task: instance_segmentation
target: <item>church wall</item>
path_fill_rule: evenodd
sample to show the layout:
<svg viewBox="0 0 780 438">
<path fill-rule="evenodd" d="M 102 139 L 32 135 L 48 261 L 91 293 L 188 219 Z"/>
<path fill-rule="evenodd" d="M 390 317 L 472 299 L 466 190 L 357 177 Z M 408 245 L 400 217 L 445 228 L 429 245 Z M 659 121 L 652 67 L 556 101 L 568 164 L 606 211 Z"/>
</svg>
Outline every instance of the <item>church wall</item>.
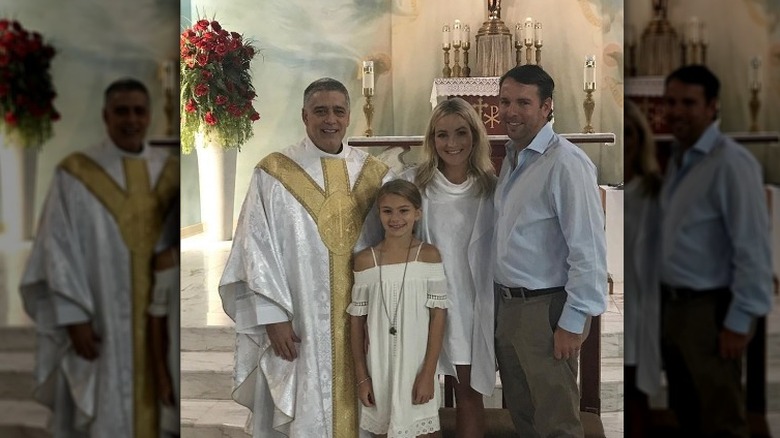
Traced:
<svg viewBox="0 0 780 438">
<path fill-rule="evenodd" d="M 28 30 L 40 32 L 45 41 L 53 45 L 57 52 L 52 62 L 51 71 L 57 95 L 54 103 L 63 118 L 53 125 L 54 137 L 45 144 L 39 156 L 35 205 L 35 216 L 37 220 L 56 166 L 66 155 L 97 143 L 106 136 L 102 118 L 103 92 L 110 82 L 121 77 L 132 76 L 144 82 L 149 89 L 152 99 L 152 122 L 149 133 L 153 137 L 163 137 L 166 129 L 163 109 L 162 84 L 157 73 L 162 59 L 178 59 L 177 19 L 179 15 L 179 4 L 169 0 L 140 0 L 120 2 L 97 2 L 89 0 L 70 0 L 67 5 L 55 0 L 14 0 L 2 4 L 0 16 L 17 20 Z"/>
<path fill-rule="evenodd" d="M 315 2 L 304 0 L 272 1 L 235 0 L 230 2 L 214 0 L 183 0 L 195 16 L 182 16 L 186 23 L 200 15 L 216 18 L 226 28 L 256 40 L 262 54 L 252 64 L 254 83 L 259 99 L 256 106 L 262 117 L 255 125 L 254 137 L 243 147 L 238 160 L 235 197 L 236 219 L 247 189 L 254 165 L 264 156 L 299 141 L 305 133 L 300 116 L 303 90 L 308 83 L 322 76 L 330 76 L 343 81 L 352 95 L 352 115 L 348 136 L 361 136 L 367 127 L 363 107 L 361 71 L 362 60 L 375 59 L 375 113 L 372 125 L 375 135 L 422 135 L 431 112 L 430 97 L 433 78 L 440 77 L 443 64 L 441 45 L 441 27 L 458 19 L 471 26 L 472 39 L 487 16 L 486 2 L 467 0 L 374 0 L 370 1 L 338 0 Z M 542 2 L 502 2 L 502 18 L 513 31 L 516 22 L 530 16 L 542 22 L 544 35 L 543 64 L 556 81 L 555 106 L 557 132 L 578 132 L 586 125 L 582 102 L 585 96 L 582 90 L 584 58 L 589 54 L 596 54 L 598 87 L 594 97 L 596 104 L 592 122 L 597 132 L 614 132 L 622 138 L 622 76 L 623 2 L 619 0 L 553 0 Z M 599 167 L 599 183 L 619 183 L 622 179 L 622 146 L 619 140 L 616 145 L 587 145 L 582 147 Z M 199 205 L 196 190 L 183 194 L 183 226 L 199 221 Z M 196 160 L 191 155 L 182 160 L 182 175 L 197 177 Z M 470 64 L 473 68 L 476 55 L 471 49 Z M 197 187 L 195 180 L 183 183 Z"/>
<path fill-rule="evenodd" d="M 706 24 L 709 43 L 706 65 L 718 76 L 721 83 L 721 130 L 725 132 L 744 132 L 749 130 L 750 122 L 749 100 L 751 96 L 748 85 L 750 60 L 755 56 L 761 56 L 763 64 L 763 74 L 762 89 L 759 95 L 761 106 L 758 117 L 759 130 L 780 131 L 780 39 L 780 0 L 693 0 L 677 1 L 673 0 L 669 1 L 668 19 L 679 35 L 684 30 L 686 22 L 694 15 Z M 766 182 L 780 184 L 780 145 L 755 144 L 747 146 L 762 164 Z M 652 1 L 629 0 L 626 5 L 626 27 L 633 26 L 638 39 L 653 16 Z"/>
</svg>

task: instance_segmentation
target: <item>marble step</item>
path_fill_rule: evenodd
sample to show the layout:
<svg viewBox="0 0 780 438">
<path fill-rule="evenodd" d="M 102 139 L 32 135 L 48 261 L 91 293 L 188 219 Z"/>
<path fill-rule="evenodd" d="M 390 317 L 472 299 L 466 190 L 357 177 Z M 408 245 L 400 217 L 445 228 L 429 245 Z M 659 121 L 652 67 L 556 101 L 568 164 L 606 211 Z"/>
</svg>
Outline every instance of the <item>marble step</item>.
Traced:
<svg viewBox="0 0 780 438">
<path fill-rule="evenodd" d="M 33 373 L 34 363 L 34 353 L 30 351 L 12 352 L 6 352 L 0 351 L 0 400 L 32 400 L 32 392 L 34 385 Z"/>
<path fill-rule="evenodd" d="M 249 410 L 231 400 L 195 400 L 182 398 L 181 403 L 181 437 L 194 438 L 252 438 L 244 430 L 249 414 Z"/>
<path fill-rule="evenodd" d="M 48 409 L 38 403 L 31 401 L 7 400 L 0 399 L 0 437 L 29 438 L 51 438 L 51 434 L 46 429 L 50 413 Z"/>
</svg>

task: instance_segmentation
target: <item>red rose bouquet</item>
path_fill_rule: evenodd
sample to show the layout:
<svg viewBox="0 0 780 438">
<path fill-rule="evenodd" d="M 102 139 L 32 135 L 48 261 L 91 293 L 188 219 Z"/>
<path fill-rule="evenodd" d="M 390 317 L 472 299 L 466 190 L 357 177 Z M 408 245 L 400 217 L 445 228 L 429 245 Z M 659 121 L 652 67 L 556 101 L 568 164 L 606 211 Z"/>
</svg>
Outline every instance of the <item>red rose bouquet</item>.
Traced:
<svg viewBox="0 0 780 438">
<path fill-rule="evenodd" d="M 52 104 L 55 94 L 49 69 L 55 51 L 52 46 L 44 43 L 41 34 L 24 29 L 19 22 L 0 18 L 0 127 L 10 141 L 22 147 L 39 147 L 52 137 L 52 123 L 61 117 Z"/>
<path fill-rule="evenodd" d="M 261 117 L 252 105 L 256 96 L 249 71 L 250 62 L 256 53 L 255 48 L 238 33 L 225 30 L 218 22 L 202 19 L 181 33 L 180 42 L 181 97 L 181 138 L 183 152 L 188 153 L 192 150 L 196 133 L 201 132 L 206 138 L 215 142 L 226 148 L 238 148 L 252 136 L 252 123 Z"/>
</svg>

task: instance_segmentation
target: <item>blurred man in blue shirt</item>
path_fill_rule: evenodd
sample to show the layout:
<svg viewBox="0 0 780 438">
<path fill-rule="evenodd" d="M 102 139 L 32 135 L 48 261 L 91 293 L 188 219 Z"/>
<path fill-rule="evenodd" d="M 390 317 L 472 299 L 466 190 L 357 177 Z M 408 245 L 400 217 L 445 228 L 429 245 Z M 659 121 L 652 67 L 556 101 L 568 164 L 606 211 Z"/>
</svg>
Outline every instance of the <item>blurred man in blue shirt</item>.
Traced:
<svg viewBox="0 0 780 438">
<path fill-rule="evenodd" d="M 675 412 L 684 436 L 748 437 L 746 411 L 741 381 L 742 356 L 749 341 L 756 318 L 767 314 L 771 307 L 772 280 L 768 214 L 762 182 L 761 167 L 750 152 L 720 132 L 717 121 L 719 81 L 705 66 L 692 65 L 680 68 L 669 75 L 665 82 L 665 102 L 667 122 L 675 139 L 661 195 L 663 213 L 661 252 L 662 332 L 662 354 L 668 383 L 670 408 Z"/>
<path fill-rule="evenodd" d="M 517 432 L 523 437 L 584 436 L 579 414 L 579 393 L 577 383 L 579 349 L 588 331 L 590 317 L 603 313 L 607 306 L 607 281 L 604 218 L 594 165 L 584 152 L 554 132 L 551 123 L 554 80 L 538 65 L 524 65 L 512 69 L 500 79 L 499 114 L 510 138 L 495 194 L 497 218 L 495 230 L 496 262 L 494 266 L 496 289 L 496 352 L 504 393 Z"/>
</svg>

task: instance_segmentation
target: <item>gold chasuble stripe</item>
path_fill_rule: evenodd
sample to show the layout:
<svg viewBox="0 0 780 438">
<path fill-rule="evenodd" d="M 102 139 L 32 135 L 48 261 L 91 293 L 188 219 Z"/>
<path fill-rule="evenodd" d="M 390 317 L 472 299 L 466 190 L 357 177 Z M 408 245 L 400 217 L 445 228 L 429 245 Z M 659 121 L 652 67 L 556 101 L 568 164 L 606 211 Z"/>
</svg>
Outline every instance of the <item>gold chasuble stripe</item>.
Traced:
<svg viewBox="0 0 780 438">
<path fill-rule="evenodd" d="M 354 371 L 349 339 L 349 319 L 346 309 L 351 299 L 353 280 L 351 261 L 353 251 L 361 232 L 364 220 L 373 203 L 374 197 L 389 167 L 373 157 L 368 157 L 356 181 L 354 188 L 350 189 L 349 177 L 345 159 L 322 158 L 321 163 L 324 175 L 325 189 L 321 189 L 317 184 L 297 163 L 280 153 L 273 153 L 261 161 L 258 166 L 280 182 L 301 204 L 315 221 L 322 241 L 329 250 L 329 278 L 331 289 L 331 349 L 332 359 L 333 437 L 357 437 L 359 433 Z"/>
<path fill-rule="evenodd" d="M 90 191 L 114 218 L 131 256 L 133 364 L 133 408 L 134 436 L 151 436 L 159 435 L 159 414 L 153 379 L 151 357 L 149 353 L 147 309 L 151 299 L 152 277 L 152 261 L 155 245 L 162 233 L 163 219 L 179 189 L 179 164 L 175 158 L 168 159 L 159 177 L 156 187 L 152 191 L 146 160 L 126 157 L 122 159 L 127 189 L 123 191 L 115 180 L 90 158 L 82 154 L 74 154 L 64 160 L 60 166 L 77 179 Z"/>
</svg>

